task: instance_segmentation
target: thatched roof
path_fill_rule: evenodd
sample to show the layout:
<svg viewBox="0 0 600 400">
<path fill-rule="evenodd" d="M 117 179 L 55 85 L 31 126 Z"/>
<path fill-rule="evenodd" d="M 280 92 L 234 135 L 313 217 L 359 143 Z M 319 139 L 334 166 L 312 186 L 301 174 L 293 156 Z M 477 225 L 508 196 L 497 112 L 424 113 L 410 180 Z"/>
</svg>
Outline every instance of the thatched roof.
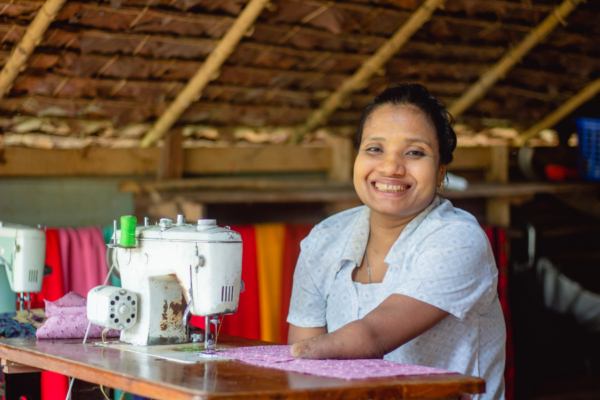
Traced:
<svg viewBox="0 0 600 400">
<path fill-rule="evenodd" d="M 134 146 L 194 74 L 247 2 L 242 0 L 114 0 L 94 2 L 67 1 L 10 91 L 0 103 L 6 145 L 77 147 L 83 145 Z M 299 125 L 412 15 L 421 0 L 356 1 L 273 0 L 196 102 L 183 114 L 175 128 L 184 130 L 187 145 L 217 145 L 235 140 L 282 143 L 295 125 Z M 550 13 L 559 1 L 448 0 L 444 8 L 436 11 L 392 60 L 330 117 L 326 128 L 335 133 L 350 135 L 363 107 L 391 82 L 420 82 L 447 103 L 451 103 Z M 590 0 L 575 11 L 513 69 L 480 100 L 458 118 L 459 130 L 466 140 L 475 132 L 484 132 L 483 137 L 504 138 L 524 130 L 553 111 L 600 74 L 600 1 Z M 5 61 L 44 1 L 0 1 L 0 60 Z"/>
</svg>

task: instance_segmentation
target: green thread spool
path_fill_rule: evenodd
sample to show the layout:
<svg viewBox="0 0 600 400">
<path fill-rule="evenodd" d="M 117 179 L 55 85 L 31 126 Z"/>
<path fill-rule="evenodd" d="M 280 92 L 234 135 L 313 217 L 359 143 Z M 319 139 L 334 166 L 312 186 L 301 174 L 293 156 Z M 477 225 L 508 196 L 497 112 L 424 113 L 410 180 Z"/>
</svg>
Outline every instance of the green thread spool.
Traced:
<svg viewBox="0 0 600 400">
<path fill-rule="evenodd" d="M 136 243 L 136 237 L 135 239 L 136 230 L 136 226 L 137 220 L 135 216 L 121 216 L 121 226 L 120 245 L 123 247 L 135 247 Z"/>
</svg>

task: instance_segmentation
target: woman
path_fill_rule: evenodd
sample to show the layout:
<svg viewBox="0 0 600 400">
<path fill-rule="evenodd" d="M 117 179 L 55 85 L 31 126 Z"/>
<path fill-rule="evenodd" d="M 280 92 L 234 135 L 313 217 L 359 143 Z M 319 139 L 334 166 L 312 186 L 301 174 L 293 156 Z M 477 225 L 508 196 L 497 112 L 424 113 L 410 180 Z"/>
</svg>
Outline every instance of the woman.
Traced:
<svg viewBox="0 0 600 400">
<path fill-rule="evenodd" d="M 376 358 L 440 368 L 485 378 L 487 391 L 480 399 L 500 399 L 504 397 L 505 325 L 497 294 L 497 270 L 488 239 L 473 216 L 452 206 L 450 202 L 437 196 L 456 145 L 456 136 L 445 108 L 421 85 L 411 84 L 388 88 L 369 104 L 363 115 L 356 142 L 358 152 L 354 167 L 354 186 L 364 206 L 342 212 L 317 225 L 301 245 L 301 254 L 297 265 L 288 320 L 290 327 L 288 340 L 294 357 L 322 359 L 329 358 Z"/>
</svg>

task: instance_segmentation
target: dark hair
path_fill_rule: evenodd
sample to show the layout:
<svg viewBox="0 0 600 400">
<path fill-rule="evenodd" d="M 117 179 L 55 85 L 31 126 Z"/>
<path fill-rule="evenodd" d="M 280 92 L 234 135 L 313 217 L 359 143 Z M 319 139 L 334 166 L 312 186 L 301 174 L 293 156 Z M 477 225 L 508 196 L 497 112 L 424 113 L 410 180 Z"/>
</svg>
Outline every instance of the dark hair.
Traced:
<svg viewBox="0 0 600 400">
<path fill-rule="evenodd" d="M 420 109 L 429 119 L 432 123 L 436 131 L 439 144 L 439 151 L 441 164 L 446 165 L 450 163 L 453 159 L 453 152 L 456 147 L 457 141 L 456 135 L 452 127 L 453 121 L 452 116 L 446 111 L 445 107 L 440 101 L 430 94 L 426 88 L 419 84 L 393 84 L 389 86 L 372 101 L 369 104 L 364 111 L 359 124 L 355 145 L 356 149 L 360 148 L 364 126 L 369 117 L 377 108 L 386 104 L 397 105 L 413 105 Z"/>
</svg>

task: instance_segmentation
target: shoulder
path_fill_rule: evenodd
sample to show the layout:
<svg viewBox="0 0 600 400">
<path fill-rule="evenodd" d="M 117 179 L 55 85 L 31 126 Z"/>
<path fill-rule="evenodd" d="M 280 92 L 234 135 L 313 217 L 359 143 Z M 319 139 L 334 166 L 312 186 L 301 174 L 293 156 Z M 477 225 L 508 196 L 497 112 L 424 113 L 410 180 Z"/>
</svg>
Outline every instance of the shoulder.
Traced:
<svg viewBox="0 0 600 400">
<path fill-rule="evenodd" d="M 436 248 L 451 247 L 472 247 L 484 250 L 490 245 L 487 236 L 479 224 L 474 216 L 467 212 L 454 207 L 450 201 L 444 199 L 439 206 L 432 210 L 420 226 L 420 232 L 419 236 L 422 244 L 422 250 L 426 250 L 432 247 Z"/>
<path fill-rule="evenodd" d="M 305 255 L 310 257 L 314 254 L 326 253 L 341 255 L 352 234 L 353 229 L 357 221 L 365 211 L 366 206 L 361 206 L 341 212 L 330 217 L 315 226 L 307 237 L 301 243 L 301 248 Z"/>
</svg>

